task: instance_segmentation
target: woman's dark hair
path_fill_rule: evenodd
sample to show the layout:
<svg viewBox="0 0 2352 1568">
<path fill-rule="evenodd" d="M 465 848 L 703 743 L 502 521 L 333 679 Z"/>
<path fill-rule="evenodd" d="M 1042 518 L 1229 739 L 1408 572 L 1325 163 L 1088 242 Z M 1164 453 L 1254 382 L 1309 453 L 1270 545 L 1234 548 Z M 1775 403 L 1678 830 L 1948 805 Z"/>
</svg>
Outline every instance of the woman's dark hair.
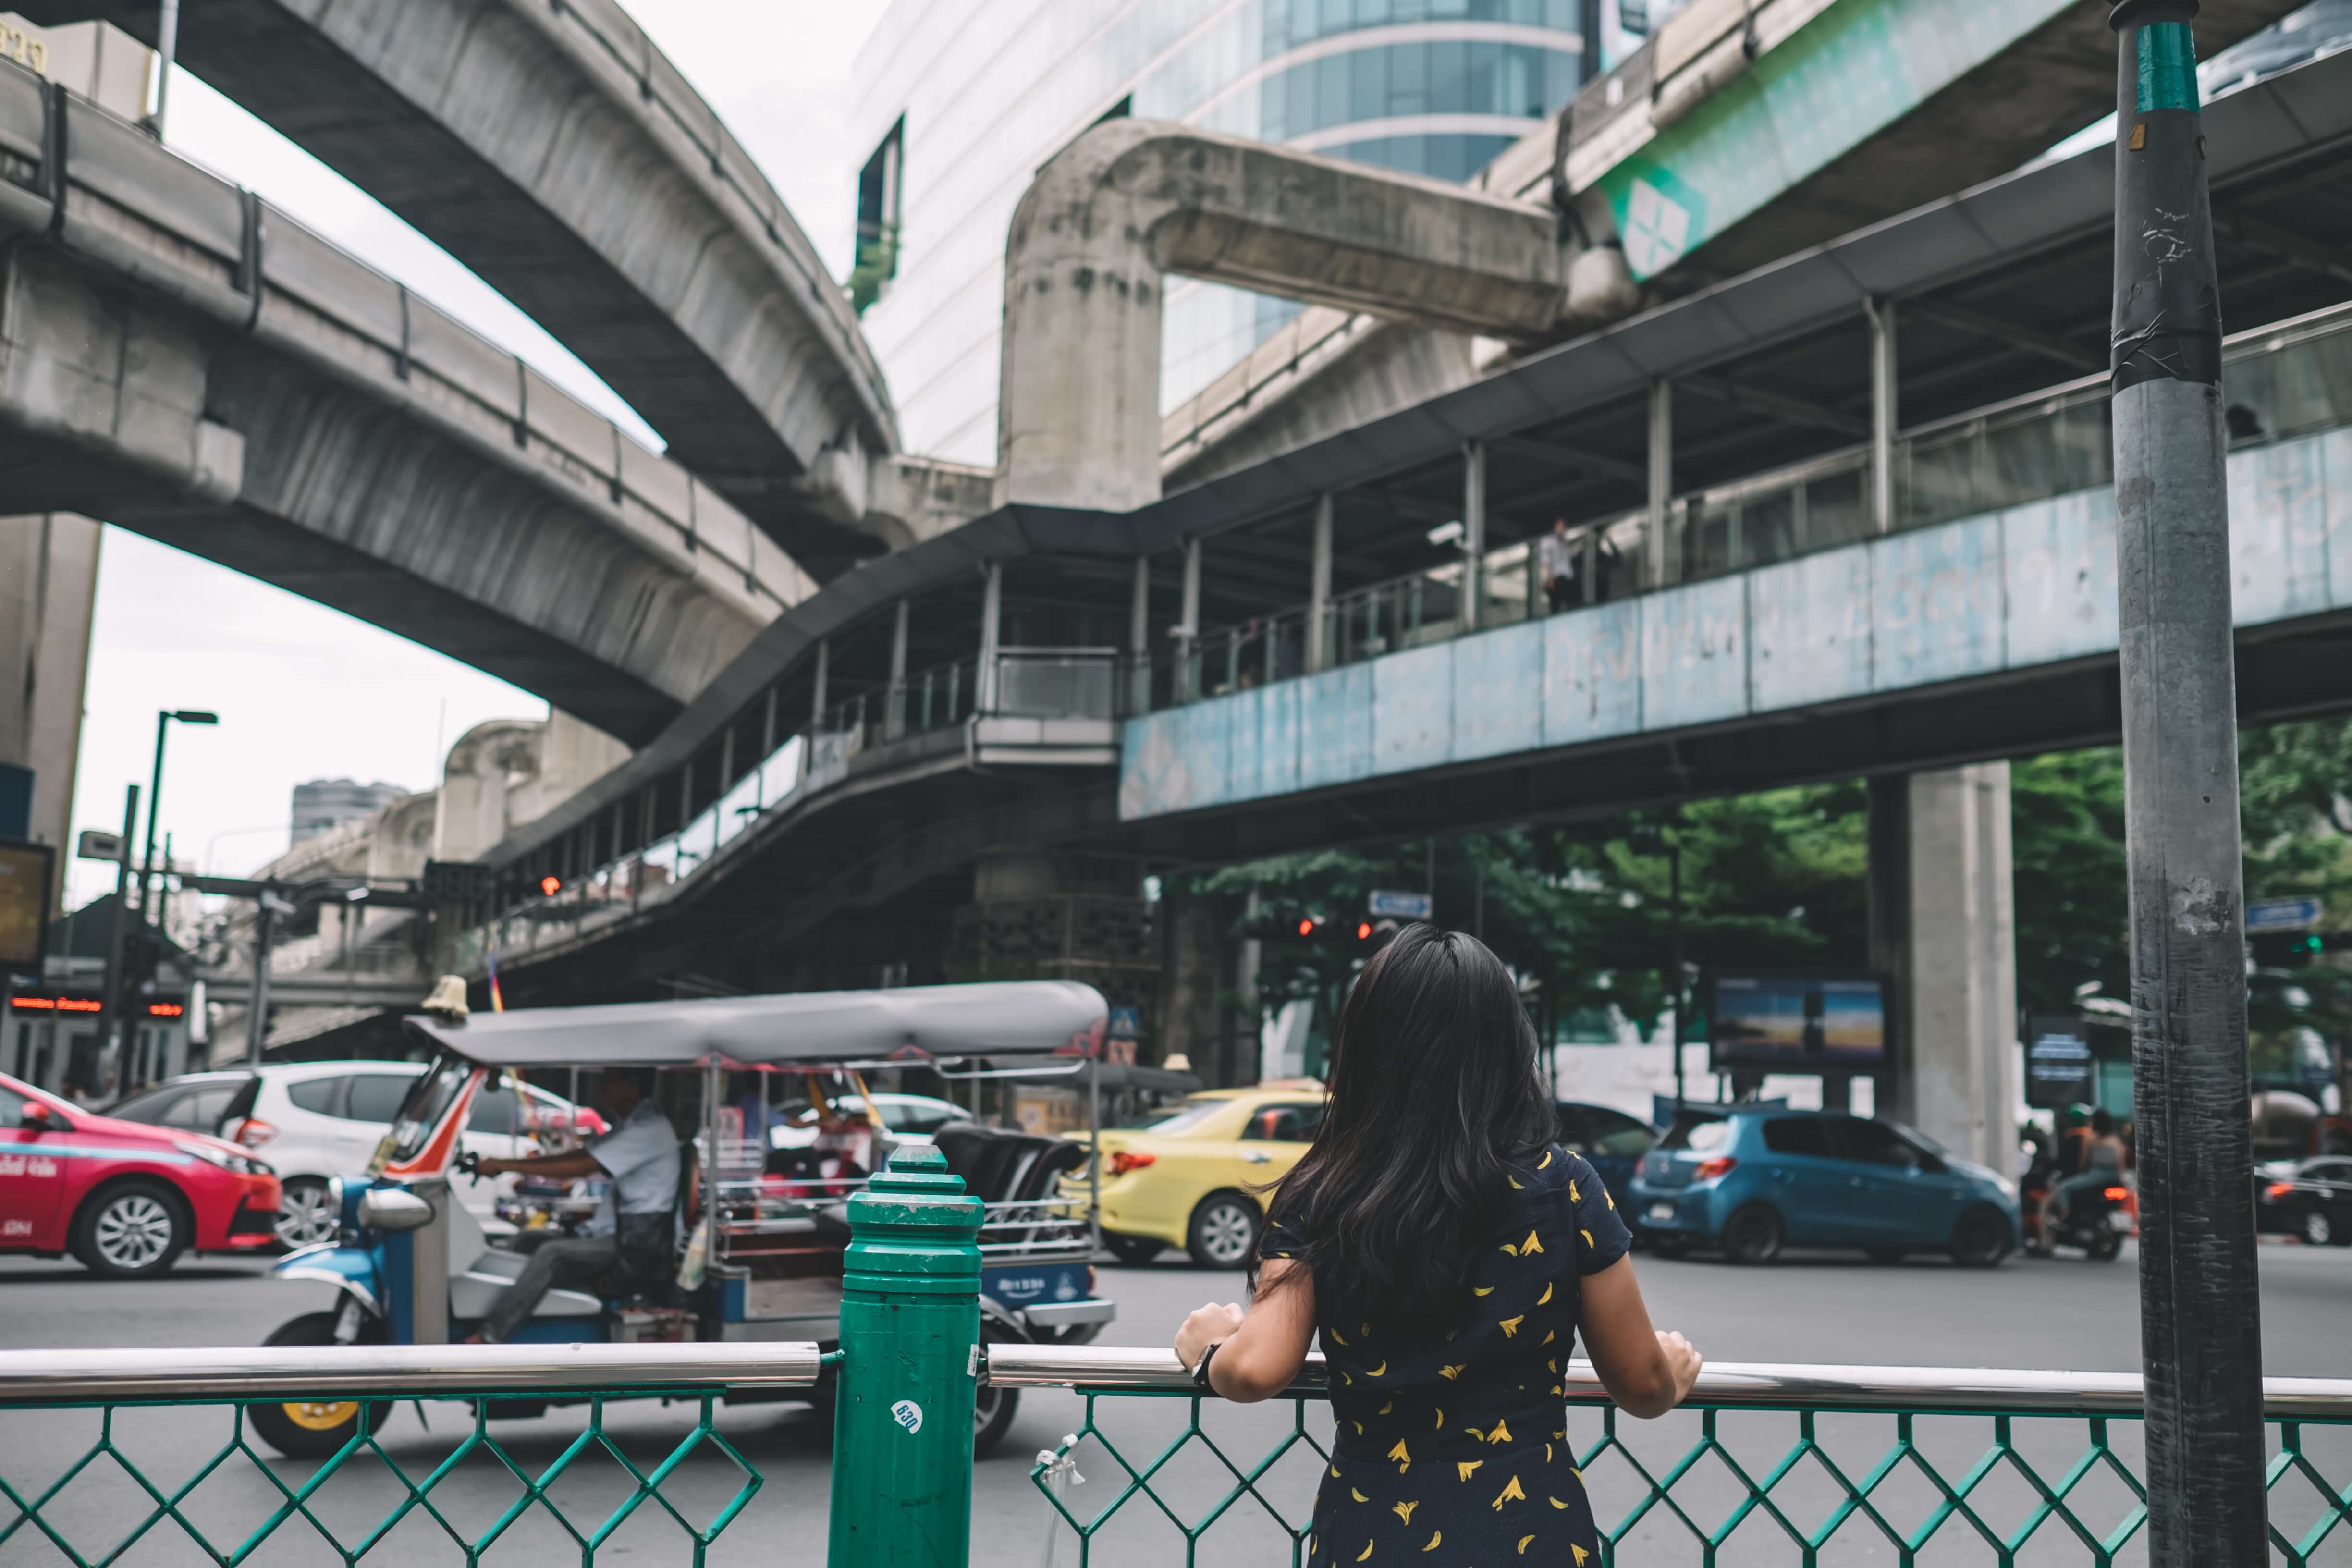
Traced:
<svg viewBox="0 0 2352 1568">
<path fill-rule="evenodd" d="M 1339 1017 L 1326 1112 L 1313 1144 L 1281 1185 L 1274 1211 L 1284 1220 L 1286 1249 L 1335 1289 L 1372 1304 L 1400 1324 L 1425 1327 L 1451 1322 L 1461 1310 L 1471 1254 L 1486 1243 L 1507 1190 L 1509 1161 L 1532 1152 L 1554 1136 L 1556 1114 L 1537 1071 L 1538 1042 L 1509 973 L 1484 944 L 1465 934 L 1415 923 L 1401 930 L 1359 974 Z"/>
</svg>

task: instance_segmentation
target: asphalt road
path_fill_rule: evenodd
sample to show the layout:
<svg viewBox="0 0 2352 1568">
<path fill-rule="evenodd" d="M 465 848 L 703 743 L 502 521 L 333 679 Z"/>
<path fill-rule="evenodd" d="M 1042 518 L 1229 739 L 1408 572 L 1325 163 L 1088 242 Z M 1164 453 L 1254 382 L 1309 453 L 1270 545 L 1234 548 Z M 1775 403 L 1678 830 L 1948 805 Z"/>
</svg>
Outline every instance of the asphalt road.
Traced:
<svg viewBox="0 0 2352 1568">
<path fill-rule="evenodd" d="M 1639 1260 L 1655 1321 L 1685 1331 L 1712 1360 L 2128 1370 L 2137 1367 L 2137 1273 L 2131 1249 L 2116 1264 L 2017 1258 L 1994 1272 L 1961 1271 L 1937 1260 L 1885 1267 L 1829 1256 L 1748 1271 L 1708 1261 Z M 328 1305 L 322 1288 L 266 1281 L 257 1264 L 191 1261 L 154 1284 L 100 1283 L 70 1263 L 0 1258 L 0 1346 L 254 1344 L 284 1318 Z M 710 1564 L 820 1564 L 831 1481 L 826 1426 L 803 1405 L 720 1406 L 714 1426 L 765 1481 L 708 1554 Z M 2266 1244 L 2262 1255 L 2266 1368 L 2273 1374 L 2344 1375 L 2352 1368 L 2352 1252 Z M 977 1471 L 972 1562 L 986 1568 L 1039 1563 L 1049 1517 L 1028 1477 L 1034 1458 L 1085 1419 L 1076 1395 L 1027 1393 L 1011 1437 Z M 1201 1561 L 1226 1568 L 1291 1562 L 1290 1542 L 1265 1514 L 1268 1505 L 1303 1521 L 1321 1466 L 1310 1450 L 1295 1445 L 1203 1539 Z M 317 1524 L 294 1519 L 248 1560 L 260 1566 L 338 1561 L 320 1530 L 355 1545 L 404 1492 L 386 1465 L 372 1459 L 335 1477 L 310 1504 Z M 216 1407 L 121 1413 L 112 1425 L 113 1446 L 167 1496 L 186 1485 L 230 1438 L 228 1412 Z M 260 1451 L 233 1453 L 180 1505 L 225 1554 L 314 1471 Z M 1122 1306 L 1111 1342 L 1161 1343 L 1191 1306 L 1239 1295 L 1239 1276 L 1195 1270 L 1172 1256 L 1144 1268 L 1103 1268 L 1103 1286 Z M 113 1458 L 103 1456 L 60 1490 L 43 1513 L 93 1561 L 157 1508 Z M 0 1415 L 0 1478 L 22 1496 L 53 1484 L 100 1436 L 96 1412 Z M 478 1536 L 525 1492 L 497 1456 L 478 1449 L 429 1492 L 454 1531 Z M 383 1435 L 384 1459 L 421 1483 L 464 1436 L 470 1423 L 447 1405 L 397 1410 Z M 612 1407 L 603 1425 L 614 1450 L 643 1472 L 661 1463 L 693 1427 L 688 1411 L 638 1402 Z M 1101 1532 L 1091 1561 L 1118 1567 L 1182 1562 L 1182 1542 L 1170 1520 L 1139 1498 Z M 1188 1401 L 1131 1398 L 1102 1403 L 1101 1429 L 1139 1468 L 1182 1431 Z M 587 1426 L 585 1411 L 574 1408 L 488 1428 L 508 1460 L 534 1479 L 558 1461 Z M 576 1520 L 599 1520 L 634 1489 L 614 1455 L 589 1446 L 547 1492 Z M 1294 1427 L 1293 1406 L 1211 1407 L 1202 1426 L 1235 1464 L 1248 1469 Z M 731 1461 L 708 1446 L 677 1467 L 662 1497 L 697 1526 L 724 1508 L 742 1479 Z M 685 1564 L 694 1559 L 681 1524 L 649 1503 L 615 1529 L 598 1562 Z M 581 1547 L 542 1505 L 525 1510 L 485 1562 L 578 1562 Z M 1233 1484 L 1218 1458 L 1196 1440 L 1158 1479 L 1178 1512 L 1193 1519 Z M 1727 1415 L 1718 1428 L 1727 1456 L 1755 1473 L 1769 1469 L 1796 1434 L 1791 1415 Z M 1821 1422 L 1822 1454 L 1854 1477 L 1865 1473 L 1894 1434 L 1889 1419 L 1847 1416 Z M 396 1565 L 464 1562 L 444 1526 L 415 1510 L 365 1561 Z M 1920 1448 L 1956 1475 L 1985 1450 L 1988 1424 L 1945 1416 L 1917 1423 Z M 1681 1454 L 1698 1436 L 1695 1416 L 1624 1424 L 1629 1450 L 1654 1468 Z M 1124 1481 L 1118 1462 L 1092 1439 L 1081 1447 L 1072 1510 L 1090 1518 Z M 2059 1470 L 2083 1448 L 2083 1423 L 2020 1424 L 2020 1448 Z M 118 1560 L 139 1568 L 209 1561 L 164 1520 Z M 1780 1490 L 1799 1525 L 1817 1524 L 1836 1491 L 1808 1458 Z M 1677 1494 L 1704 1524 L 1720 1521 L 1733 1493 L 1712 1457 Z M 1622 1562 L 1696 1563 L 1686 1534 L 1653 1516 Z M 1760 1514 L 1736 1534 L 1740 1565 L 1797 1561 Z M 1591 1466 L 1587 1479 L 1604 1519 L 1621 1514 L 1630 1474 L 1615 1455 Z M 65 1562 L 54 1545 L 23 1526 L 0 1540 L 0 1568 Z M 1882 1491 L 1897 1523 L 1915 1522 L 1934 1501 L 1924 1477 L 1905 1473 Z M 2352 1429 L 2315 1433 L 2315 1447 L 2338 1486 L 2352 1482 Z M 2022 1517 L 2032 1495 L 2012 1473 L 1982 1493 L 1997 1521 Z M 1894 1563 L 1890 1547 L 1846 1531 L 1823 1563 Z M 2109 1523 L 2127 1506 L 2119 1482 L 2095 1475 L 2077 1495 Z M 2020 1562 L 2085 1563 L 2083 1548 L 2052 1526 Z M 1570 1430 L 1581 1445 L 1601 1436 L 1601 1414 L 1575 1411 Z M 1990 1561 L 1974 1542 L 1969 1550 L 1923 1554 L 1922 1563 Z M 2352 1538 L 2339 1533 L 2317 1560 L 2352 1563 Z M 2116 1426 L 2117 1448 L 2137 1458 L 2137 1424 Z M 1307 1406 L 1307 1431 L 1328 1429 L 1322 1406 Z M 0 1497 L 0 1531 L 16 1515 Z M 1058 1562 L 1076 1561 L 1066 1531 Z"/>
</svg>

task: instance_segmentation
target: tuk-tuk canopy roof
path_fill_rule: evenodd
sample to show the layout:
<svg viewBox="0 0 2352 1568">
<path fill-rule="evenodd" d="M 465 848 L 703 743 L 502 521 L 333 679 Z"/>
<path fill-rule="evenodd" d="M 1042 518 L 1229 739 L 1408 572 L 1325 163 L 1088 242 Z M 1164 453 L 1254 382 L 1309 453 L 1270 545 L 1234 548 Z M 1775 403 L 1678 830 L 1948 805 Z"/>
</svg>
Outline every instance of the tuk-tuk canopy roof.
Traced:
<svg viewBox="0 0 2352 1568">
<path fill-rule="evenodd" d="M 709 998 L 478 1014 L 458 1023 L 420 1014 L 403 1020 L 411 1035 L 490 1068 L 675 1067 L 715 1063 L 743 1068 L 797 1067 L 952 1058 L 1097 1054 L 1108 1022 L 1108 1003 L 1093 986 L 1069 981 L 1027 981 L 863 991 Z"/>
</svg>

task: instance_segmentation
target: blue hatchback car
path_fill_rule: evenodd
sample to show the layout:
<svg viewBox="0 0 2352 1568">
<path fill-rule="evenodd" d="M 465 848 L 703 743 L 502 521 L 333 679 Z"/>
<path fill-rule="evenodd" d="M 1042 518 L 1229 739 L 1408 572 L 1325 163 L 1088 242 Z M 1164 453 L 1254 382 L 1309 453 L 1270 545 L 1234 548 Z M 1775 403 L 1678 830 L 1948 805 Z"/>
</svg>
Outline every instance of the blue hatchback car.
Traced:
<svg viewBox="0 0 2352 1568">
<path fill-rule="evenodd" d="M 1718 1246 L 1732 1262 L 1769 1263 L 1787 1246 L 1861 1249 L 1875 1259 L 1893 1262 L 1914 1251 L 1947 1251 L 1962 1266 L 1994 1267 L 2017 1247 L 2020 1232 L 2017 1186 L 1999 1173 L 1949 1154 L 1923 1135 L 1893 1121 L 1823 1111 L 1796 1110 L 1769 1102 L 1685 1110 L 1640 1164 L 1629 1188 L 1629 1207 L 1647 1243 L 1667 1256 L 1702 1246 Z"/>
</svg>

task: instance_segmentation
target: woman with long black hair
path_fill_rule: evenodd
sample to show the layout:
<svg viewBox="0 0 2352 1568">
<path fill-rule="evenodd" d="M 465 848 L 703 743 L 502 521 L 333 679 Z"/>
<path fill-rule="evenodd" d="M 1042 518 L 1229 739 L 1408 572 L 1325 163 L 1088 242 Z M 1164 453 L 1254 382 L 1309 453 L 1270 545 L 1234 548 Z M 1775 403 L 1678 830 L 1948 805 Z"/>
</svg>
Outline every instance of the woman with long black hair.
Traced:
<svg viewBox="0 0 2352 1568">
<path fill-rule="evenodd" d="M 1276 1194 L 1252 1275 L 1253 1310 L 1212 1303 L 1190 1314 L 1175 1340 L 1179 1356 L 1202 1385 L 1233 1401 L 1265 1400 L 1288 1386 L 1318 1334 L 1327 1360 L 1336 1427 L 1333 1459 L 1318 1492 L 1308 1563 L 1386 1561 L 1486 1566 L 1517 1559 L 1583 1568 L 1597 1559 L 1600 1542 L 1566 1428 L 1563 1370 L 1578 1335 L 1614 1403 L 1639 1418 L 1664 1415 L 1689 1394 L 1702 1360 L 1680 1334 L 1654 1332 L 1628 1257 L 1630 1236 L 1593 1169 L 1554 1142 L 1554 1111 L 1538 1073 L 1538 1043 L 1507 971 L 1484 945 L 1466 935 L 1417 924 L 1402 930 L 1360 974 L 1339 1019 L 1328 1107 L 1314 1143 Z"/>
</svg>

